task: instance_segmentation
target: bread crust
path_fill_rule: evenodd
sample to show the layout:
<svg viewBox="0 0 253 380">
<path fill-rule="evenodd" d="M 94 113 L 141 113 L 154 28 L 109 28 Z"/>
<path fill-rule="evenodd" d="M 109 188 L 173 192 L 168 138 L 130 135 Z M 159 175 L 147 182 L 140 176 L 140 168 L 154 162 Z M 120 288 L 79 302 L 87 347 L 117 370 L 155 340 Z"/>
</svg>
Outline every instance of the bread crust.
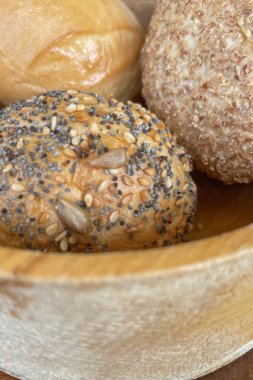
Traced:
<svg viewBox="0 0 253 380">
<path fill-rule="evenodd" d="M 149 108 L 155 112 L 175 133 L 180 144 L 186 147 L 191 154 L 197 167 L 211 176 L 219 179 L 229 184 L 236 182 L 249 182 L 253 180 L 253 130 L 252 51 L 252 45 L 253 1 L 221 0 L 185 1 L 181 0 L 173 1 L 161 0 L 152 21 L 142 54 L 143 76 L 143 93 Z"/>
<path fill-rule="evenodd" d="M 5 104 L 9 104 L 14 101 L 27 98 L 45 91 L 58 89 L 63 90 L 73 89 L 97 91 L 106 96 L 127 100 L 135 96 L 140 88 L 139 52 L 143 41 L 143 33 L 140 25 L 135 17 L 127 7 L 118 0 L 70 0 L 23 0 L 11 1 L 3 0 L 1 4 L 0 21 L 0 75 L 1 79 L 0 96 L 0 101 Z"/>
<path fill-rule="evenodd" d="M 91 93 L 73 92 L 49 92 L 27 101 L 22 101 L 2 110 L 0 116 L 0 244 L 50 251 L 96 252 L 131 249 L 168 245 L 182 240 L 195 210 L 196 202 L 196 188 L 189 174 L 191 167 L 189 155 L 176 144 L 171 134 L 157 118 L 140 105 L 129 102 L 125 104 L 113 100 L 107 101 L 102 97 Z"/>
</svg>

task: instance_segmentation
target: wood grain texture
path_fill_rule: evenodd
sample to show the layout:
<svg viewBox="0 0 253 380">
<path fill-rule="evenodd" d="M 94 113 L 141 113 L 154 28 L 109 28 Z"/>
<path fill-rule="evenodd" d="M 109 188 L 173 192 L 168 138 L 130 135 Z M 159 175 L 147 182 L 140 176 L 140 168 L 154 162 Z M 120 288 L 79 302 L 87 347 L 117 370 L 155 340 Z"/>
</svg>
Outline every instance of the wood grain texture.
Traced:
<svg viewBox="0 0 253 380">
<path fill-rule="evenodd" d="M 199 380 L 253 380 L 253 349 L 251 351 L 229 364 L 212 373 L 199 378 Z M 15 380 L 15 378 L 2 372 L 0 374 L 0 380 Z"/>
</svg>

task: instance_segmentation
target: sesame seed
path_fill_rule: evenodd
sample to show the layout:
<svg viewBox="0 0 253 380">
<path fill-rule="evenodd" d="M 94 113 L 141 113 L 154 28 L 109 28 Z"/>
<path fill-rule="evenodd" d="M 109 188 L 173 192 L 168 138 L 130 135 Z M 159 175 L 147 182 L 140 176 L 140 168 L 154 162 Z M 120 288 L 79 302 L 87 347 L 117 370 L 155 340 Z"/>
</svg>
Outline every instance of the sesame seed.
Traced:
<svg viewBox="0 0 253 380">
<path fill-rule="evenodd" d="M 51 130 L 54 131 L 56 130 L 57 124 L 57 117 L 55 115 L 52 117 L 51 124 Z"/>
</svg>

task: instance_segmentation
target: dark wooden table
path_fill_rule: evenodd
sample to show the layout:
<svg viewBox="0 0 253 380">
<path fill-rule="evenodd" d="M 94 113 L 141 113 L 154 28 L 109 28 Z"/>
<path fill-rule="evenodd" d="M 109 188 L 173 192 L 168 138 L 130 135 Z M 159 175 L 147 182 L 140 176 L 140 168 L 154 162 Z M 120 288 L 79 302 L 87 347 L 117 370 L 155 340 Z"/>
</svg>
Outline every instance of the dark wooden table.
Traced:
<svg viewBox="0 0 253 380">
<path fill-rule="evenodd" d="M 253 349 L 251 351 L 235 361 L 213 373 L 206 376 L 200 378 L 199 380 L 253 380 Z M 0 380 L 15 380 L 14 378 L 4 374 L 5 373 L 0 373 Z M 32 378 L 28 380 L 33 380 Z"/>
</svg>

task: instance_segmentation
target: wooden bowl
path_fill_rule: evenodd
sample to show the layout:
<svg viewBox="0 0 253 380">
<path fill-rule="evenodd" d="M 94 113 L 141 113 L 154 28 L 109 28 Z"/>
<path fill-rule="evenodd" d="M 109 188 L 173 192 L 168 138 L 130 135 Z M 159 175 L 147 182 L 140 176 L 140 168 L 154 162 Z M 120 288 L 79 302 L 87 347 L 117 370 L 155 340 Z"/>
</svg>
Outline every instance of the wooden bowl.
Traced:
<svg viewBox="0 0 253 380">
<path fill-rule="evenodd" d="M 56 379 L 78 380 L 83 379 L 129 379 L 133 380 L 170 379 L 192 379 L 211 371 L 238 357 L 253 346 L 253 227 L 250 223 L 253 219 L 253 185 L 226 186 L 197 173 L 195 177 L 198 184 L 200 201 L 194 229 L 189 235 L 190 242 L 171 247 L 123 253 L 75 255 L 41 254 L 9 248 L 0 248 L 0 289 L 1 297 L 0 320 L 0 369 L 23 379 L 43 380 Z"/>
</svg>

